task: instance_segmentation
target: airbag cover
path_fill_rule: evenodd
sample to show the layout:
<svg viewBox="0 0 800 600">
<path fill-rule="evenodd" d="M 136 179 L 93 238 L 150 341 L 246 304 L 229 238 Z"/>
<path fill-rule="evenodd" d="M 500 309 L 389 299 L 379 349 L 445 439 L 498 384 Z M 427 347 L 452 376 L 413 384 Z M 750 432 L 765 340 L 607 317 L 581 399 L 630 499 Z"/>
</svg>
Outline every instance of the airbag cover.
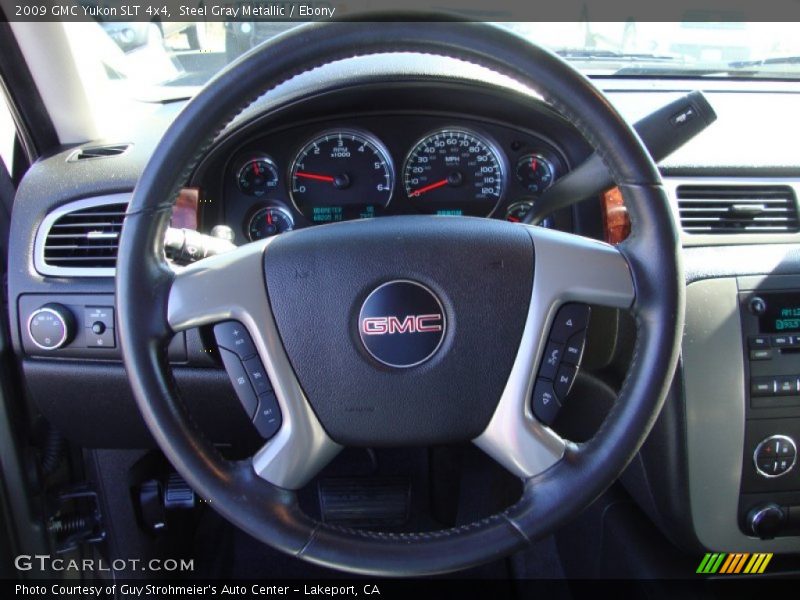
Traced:
<svg viewBox="0 0 800 600">
<path fill-rule="evenodd" d="M 534 261 L 532 240 L 522 226 L 492 220 L 455 217 L 391 217 L 318 226 L 280 235 L 265 251 L 265 273 L 270 304 L 286 351 L 312 407 L 331 438 L 341 444 L 359 446 L 424 445 L 470 440 L 480 434 L 488 423 L 505 386 L 520 343 L 532 291 Z M 432 294 L 432 298 L 400 284 L 397 295 L 383 303 L 395 319 L 390 325 L 377 314 L 373 296 L 366 312 L 374 321 L 358 320 L 367 299 L 380 287 L 395 281 L 409 281 Z M 402 358 L 407 364 L 382 363 L 365 345 L 364 327 L 383 338 L 374 348 L 383 348 L 384 356 L 408 356 L 404 351 L 386 354 L 386 344 L 401 345 L 417 341 L 423 349 L 420 360 Z M 441 325 L 441 343 L 433 341 Z M 407 317 L 426 316 L 417 322 Z M 444 314 L 437 318 L 438 306 Z"/>
</svg>

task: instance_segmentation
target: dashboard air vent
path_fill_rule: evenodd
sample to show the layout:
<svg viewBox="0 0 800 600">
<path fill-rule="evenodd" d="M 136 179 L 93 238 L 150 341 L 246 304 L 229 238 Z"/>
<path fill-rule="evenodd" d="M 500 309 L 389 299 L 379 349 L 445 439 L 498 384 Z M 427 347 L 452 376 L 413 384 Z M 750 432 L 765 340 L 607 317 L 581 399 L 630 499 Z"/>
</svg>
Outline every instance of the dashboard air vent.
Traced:
<svg viewBox="0 0 800 600">
<path fill-rule="evenodd" d="M 81 148 L 70 156 L 68 160 L 71 162 L 92 159 L 104 158 L 121 155 L 126 152 L 132 145 L 129 144 L 116 144 L 110 145 Z"/>
<path fill-rule="evenodd" d="M 120 233 L 125 214 L 127 203 L 123 202 L 106 203 L 61 213 L 51 224 L 44 240 L 43 249 L 43 258 L 44 264 L 51 267 L 88 269 L 115 268 Z"/>
<path fill-rule="evenodd" d="M 800 231 L 795 193 L 790 186 L 782 185 L 679 185 L 676 192 L 682 229 L 689 234 L 769 234 L 792 233 Z"/>
</svg>

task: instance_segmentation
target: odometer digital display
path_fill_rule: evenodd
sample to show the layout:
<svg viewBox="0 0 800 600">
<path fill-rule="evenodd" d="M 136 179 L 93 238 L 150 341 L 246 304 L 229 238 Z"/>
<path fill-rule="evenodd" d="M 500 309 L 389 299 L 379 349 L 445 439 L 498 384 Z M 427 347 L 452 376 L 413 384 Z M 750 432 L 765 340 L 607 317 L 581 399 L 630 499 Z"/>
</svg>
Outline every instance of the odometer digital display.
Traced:
<svg viewBox="0 0 800 600">
<path fill-rule="evenodd" d="M 406 194 L 417 210 L 424 213 L 445 214 L 457 210 L 466 215 L 477 216 L 486 216 L 493 212 L 502 196 L 504 189 L 504 171 L 501 157 L 493 145 L 480 135 L 464 129 L 453 128 L 440 130 L 425 137 L 414 146 L 405 163 L 403 175 Z"/>
<path fill-rule="evenodd" d="M 391 199 L 394 181 L 393 166 L 387 151 L 379 141 L 368 133 L 352 130 L 336 130 L 322 133 L 305 144 L 298 153 L 291 167 L 291 197 L 297 209 L 312 223 L 325 223 L 376 216 L 385 209 Z"/>
</svg>

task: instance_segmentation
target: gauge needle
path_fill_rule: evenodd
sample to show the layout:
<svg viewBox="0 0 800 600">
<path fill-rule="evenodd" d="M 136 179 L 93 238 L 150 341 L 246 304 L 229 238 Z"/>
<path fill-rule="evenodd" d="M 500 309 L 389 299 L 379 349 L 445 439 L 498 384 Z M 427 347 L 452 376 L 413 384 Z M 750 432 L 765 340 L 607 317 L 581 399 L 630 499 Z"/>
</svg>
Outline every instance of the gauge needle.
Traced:
<svg viewBox="0 0 800 600">
<path fill-rule="evenodd" d="M 272 214 L 271 212 L 267 212 L 267 224 L 271 226 L 273 225 L 273 221 Z"/>
<path fill-rule="evenodd" d="M 536 158 L 532 158 L 531 161 L 531 169 L 535 174 L 537 166 L 537 162 Z"/>
<path fill-rule="evenodd" d="M 410 196 L 417 197 L 427 192 L 437 188 L 442 187 L 448 184 L 448 179 L 446 178 L 441 180 L 423 187 L 419 189 L 412 192 Z"/>
<path fill-rule="evenodd" d="M 507 219 L 509 222 L 518 223 L 522 221 L 518 218 L 514 216 L 508 216 Z"/>
<path fill-rule="evenodd" d="M 298 171 L 295 175 L 298 177 L 303 178 L 322 181 L 334 183 L 335 179 L 333 176 L 322 175 Z"/>
</svg>

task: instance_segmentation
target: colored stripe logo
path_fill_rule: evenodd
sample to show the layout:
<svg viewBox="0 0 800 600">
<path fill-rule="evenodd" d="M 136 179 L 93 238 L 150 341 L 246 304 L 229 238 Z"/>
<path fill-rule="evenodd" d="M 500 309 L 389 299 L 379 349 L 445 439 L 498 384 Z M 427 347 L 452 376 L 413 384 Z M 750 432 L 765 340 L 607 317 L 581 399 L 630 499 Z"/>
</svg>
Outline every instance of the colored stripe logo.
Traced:
<svg viewBox="0 0 800 600">
<path fill-rule="evenodd" d="M 752 554 L 746 553 L 706 553 L 696 571 L 699 574 L 762 574 L 773 557 L 773 553 L 756 553 Z"/>
</svg>

